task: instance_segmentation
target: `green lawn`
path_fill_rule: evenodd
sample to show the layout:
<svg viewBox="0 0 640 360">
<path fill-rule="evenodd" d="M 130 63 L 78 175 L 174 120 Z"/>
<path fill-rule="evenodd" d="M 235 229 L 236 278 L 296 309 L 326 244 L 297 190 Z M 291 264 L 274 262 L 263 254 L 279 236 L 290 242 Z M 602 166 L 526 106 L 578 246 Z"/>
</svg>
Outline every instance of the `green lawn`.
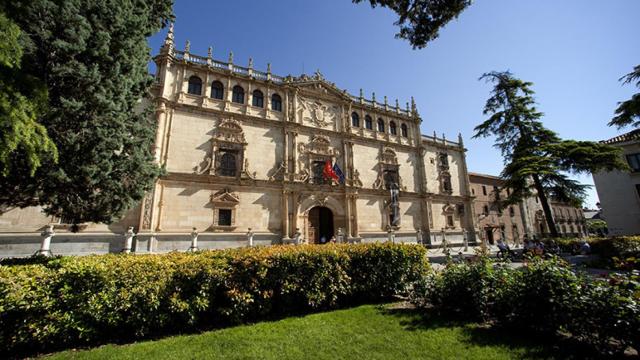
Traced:
<svg viewBox="0 0 640 360">
<path fill-rule="evenodd" d="M 533 339 L 487 329 L 474 324 L 453 323 L 435 319 L 425 320 L 413 310 L 391 310 L 386 306 L 367 305 L 355 308 L 242 326 L 207 332 L 197 335 L 177 336 L 154 341 L 147 341 L 123 346 L 109 345 L 85 351 L 69 351 L 51 355 L 53 359 L 229 359 L 412 359 L 539 359 L 561 357 L 557 349 L 540 345 Z"/>
</svg>

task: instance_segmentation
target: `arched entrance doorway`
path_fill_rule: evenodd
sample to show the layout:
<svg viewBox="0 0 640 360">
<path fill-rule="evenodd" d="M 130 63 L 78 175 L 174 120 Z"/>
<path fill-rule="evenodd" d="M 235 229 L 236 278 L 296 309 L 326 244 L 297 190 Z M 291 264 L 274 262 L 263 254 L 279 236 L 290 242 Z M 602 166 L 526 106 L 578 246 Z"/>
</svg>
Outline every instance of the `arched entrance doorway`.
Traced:
<svg viewBox="0 0 640 360">
<path fill-rule="evenodd" d="M 311 209 L 308 216 L 308 242 L 311 244 L 321 244 L 329 242 L 334 235 L 334 223 L 333 214 L 330 208 L 317 206 Z"/>
</svg>

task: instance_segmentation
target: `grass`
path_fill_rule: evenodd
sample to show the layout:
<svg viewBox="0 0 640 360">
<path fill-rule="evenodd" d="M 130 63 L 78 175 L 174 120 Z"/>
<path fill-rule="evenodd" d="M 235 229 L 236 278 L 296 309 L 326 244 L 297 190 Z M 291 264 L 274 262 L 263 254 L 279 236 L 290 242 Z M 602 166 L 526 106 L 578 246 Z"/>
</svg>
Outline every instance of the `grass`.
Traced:
<svg viewBox="0 0 640 360">
<path fill-rule="evenodd" d="M 184 335 L 126 345 L 108 345 L 89 350 L 60 352 L 52 355 L 46 359 L 277 359 L 456 359 L 530 359 L 568 358 L 572 356 L 562 354 L 558 348 L 532 338 L 492 330 L 476 324 L 445 321 L 441 319 L 424 319 L 417 311 L 406 309 L 393 310 L 386 306 L 367 305 L 359 307 L 248 325 L 212 331 L 196 335 Z"/>
</svg>

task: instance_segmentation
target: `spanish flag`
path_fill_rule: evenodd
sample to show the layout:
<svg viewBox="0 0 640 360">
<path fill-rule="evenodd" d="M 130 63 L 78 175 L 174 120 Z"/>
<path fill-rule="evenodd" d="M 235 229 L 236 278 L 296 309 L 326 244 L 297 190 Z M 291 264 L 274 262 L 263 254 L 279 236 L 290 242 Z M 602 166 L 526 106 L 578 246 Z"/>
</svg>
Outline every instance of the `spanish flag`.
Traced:
<svg viewBox="0 0 640 360">
<path fill-rule="evenodd" d="M 323 171 L 323 178 L 326 180 L 331 179 L 329 178 L 336 180 L 334 181 L 339 182 L 339 177 L 332 168 L 331 163 L 328 159 L 325 163 Z"/>
</svg>

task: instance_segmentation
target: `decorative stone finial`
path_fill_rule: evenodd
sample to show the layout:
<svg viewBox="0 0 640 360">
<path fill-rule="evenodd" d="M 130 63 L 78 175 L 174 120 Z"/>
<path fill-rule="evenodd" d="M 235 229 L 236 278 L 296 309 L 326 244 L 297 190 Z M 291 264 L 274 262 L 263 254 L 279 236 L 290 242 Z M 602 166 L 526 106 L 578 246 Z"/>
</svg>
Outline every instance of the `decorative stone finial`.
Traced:
<svg viewBox="0 0 640 360">
<path fill-rule="evenodd" d="M 188 40 L 186 40 L 184 52 L 187 53 L 191 52 L 190 51 L 190 41 Z"/>
<path fill-rule="evenodd" d="M 232 50 L 229 54 L 228 61 L 229 64 L 232 64 L 233 62 L 233 53 Z"/>
<path fill-rule="evenodd" d="M 163 44 L 161 47 L 161 51 L 162 53 L 173 54 L 174 48 L 174 24 L 172 21 L 169 25 L 169 28 Z"/>
<path fill-rule="evenodd" d="M 437 139 L 437 135 L 435 129 L 433 133 L 434 140 Z"/>
<path fill-rule="evenodd" d="M 395 99 L 395 105 L 396 109 L 397 109 L 401 108 L 399 106 L 399 100 L 397 99 Z"/>
<path fill-rule="evenodd" d="M 212 59 L 213 57 L 213 47 L 211 46 L 209 46 L 208 51 L 208 56 L 207 54 L 208 59 Z"/>
<path fill-rule="evenodd" d="M 271 73 L 271 65 L 269 62 L 267 65 L 267 73 Z"/>
<path fill-rule="evenodd" d="M 315 73 L 315 77 L 318 81 L 319 80 L 323 79 L 323 75 L 321 73 L 319 69 L 317 69 Z"/>
<path fill-rule="evenodd" d="M 362 100 L 363 96 L 364 98 L 363 94 L 363 90 L 364 89 L 360 88 L 359 92 L 359 96 Z"/>
<path fill-rule="evenodd" d="M 374 102 L 376 102 L 375 92 L 372 92 L 372 102 L 376 103 Z"/>
<path fill-rule="evenodd" d="M 249 61 L 248 68 L 252 69 L 253 67 L 253 60 L 250 56 Z"/>
<path fill-rule="evenodd" d="M 458 135 L 458 142 L 460 146 L 463 146 L 463 138 L 460 132 Z"/>
<path fill-rule="evenodd" d="M 409 102 L 406 102 L 406 112 L 409 113 L 410 111 L 410 107 Z"/>
<path fill-rule="evenodd" d="M 386 94 L 384 97 L 384 105 L 387 106 L 388 104 L 388 100 Z"/>
</svg>

